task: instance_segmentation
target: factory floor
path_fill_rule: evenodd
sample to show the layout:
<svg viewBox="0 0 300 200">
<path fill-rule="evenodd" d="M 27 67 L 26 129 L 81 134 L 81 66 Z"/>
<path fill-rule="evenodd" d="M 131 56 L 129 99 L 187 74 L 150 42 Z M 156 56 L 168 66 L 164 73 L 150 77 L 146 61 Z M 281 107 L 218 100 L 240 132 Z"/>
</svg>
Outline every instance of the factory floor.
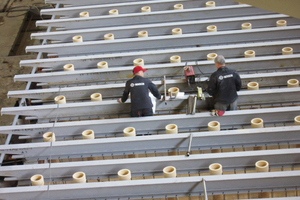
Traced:
<svg viewBox="0 0 300 200">
<path fill-rule="evenodd" d="M 14 76 L 18 74 L 26 74 L 31 73 L 32 69 L 31 67 L 20 67 L 19 64 L 20 60 L 35 59 L 38 55 L 35 53 L 25 53 L 25 47 L 27 46 L 40 44 L 39 40 L 30 40 L 30 34 L 34 32 L 46 32 L 46 27 L 36 27 L 35 22 L 41 18 L 39 15 L 39 10 L 43 8 L 48 8 L 53 5 L 46 5 L 44 0 L 1 0 L 0 3 L 0 68 L 1 72 L 0 85 L 0 108 L 5 107 L 13 107 L 18 99 L 12 98 L 8 100 L 7 96 L 8 91 L 19 90 L 24 90 L 26 86 L 26 82 L 14 82 Z M 4 115 L 0 117 L 0 126 L 4 126 L 11 125 L 14 119 L 14 116 Z M 7 135 L 0 134 L 0 144 L 4 144 Z M 47 16 L 43 16 L 43 18 L 47 18 Z"/>
</svg>

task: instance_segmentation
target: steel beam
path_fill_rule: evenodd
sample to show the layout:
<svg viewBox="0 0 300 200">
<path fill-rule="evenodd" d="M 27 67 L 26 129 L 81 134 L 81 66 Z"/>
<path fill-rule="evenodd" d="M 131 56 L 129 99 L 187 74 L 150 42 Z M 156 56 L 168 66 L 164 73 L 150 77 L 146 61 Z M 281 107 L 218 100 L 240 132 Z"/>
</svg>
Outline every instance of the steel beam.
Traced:
<svg viewBox="0 0 300 200">
<path fill-rule="evenodd" d="M 168 197 L 178 195 L 186 196 L 187 194 L 196 195 L 203 192 L 202 184 L 198 184 L 205 178 L 207 192 L 210 194 L 218 192 L 230 193 L 244 190 L 249 191 L 253 190 L 260 191 L 263 189 L 279 188 L 283 190 L 292 188 L 295 190 L 299 185 L 300 171 L 284 171 L 282 172 L 273 172 L 257 173 L 243 174 L 223 175 L 207 176 L 185 177 L 158 179 L 137 180 L 125 181 L 101 182 L 74 184 L 68 184 L 36 186 L 5 188 L 0 188 L 0 196 L 8 200 L 13 199 L 20 199 L 29 200 L 37 198 L 44 199 L 68 199 L 91 198 L 98 198 L 113 199 L 120 198 L 122 199 L 148 197 Z"/>
<path fill-rule="evenodd" d="M 92 84 L 102 84 L 106 82 L 110 83 L 114 81 L 128 80 L 128 78 L 132 77 L 132 67 L 115 67 L 117 68 L 97 69 L 92 69 L 64 72 L 40 73 L 33 75 L 28 74 L 22 75 L 16 75 L 14 78 L 15 81 L 30 81 L 42 83 L 63 84 L 69 84 L 95 82 Z M 230 68 L 237 70 L 241 74 L 247 72 L 267 71 L 269 70 L 274 71 L 293 70 L 300 66 L 300 54 L 296 54 L 292 55 L 266 56 L 261 57 L 251 58 L 226 59 L 226 65 Z M 183 76 L 183 67 L 187 65 L 193 66 L 195 69 L 195 73 L 201 76 L 208 76 L 216 70 L 212 61 L 200 61 L 198 62 L 188 62 L 153 65 L 147 65 L 147 69 L 146 76 L 151 79 L 156 78 L 162 78 L 163 75 L 170 76 Z M 34 64 L 39 64 L 35 60 Z M 47 62 L 46 65 L 51 64 Z M 84 60 L 79 59 L 84 62 Z"/>
<path fill-rule="evenodd" d="M 245 170 L 245 168 L 253 169 L 257 160 L 267 160 L 271 169 L 286 166 L 292 167 L 291 166 L 300 164 L 299 155 L 299 151 L 296 149 L 285 149 L 281 150 L 252 151 L 244 152 L 237 152 L 208 154 L 200 154 L 190 155 L 189 157 L 183 156 L 154 157 L 133 159 L 100 160 L 96 161 L 82 162 L 56 163 L 51 163 L 51 174 L 50 171 L 49 164 L 33 164 L 1 167 L 0 175 L 6 177 L 5 180 L 29 180 L 33 174 L 42 174 L 45 179 L 70 179 L 73 173 L 80 171 L 86 172 L 87 179 L 91 179 L 96 176 L 98 178 L 116 177 L 117 173 L 120 169 L 130 169 L 132 177 L 153 175 L 154 174 L 158 175 L 162 174 L 162 169 L 166 166 L 172 166 L 176 167 L 177 174 L 187 174 L 191 171 L 195 172 L 204 171 L 208 171 L 208 166 L 213 163 L 218 163 L 222 164 L 223 171 Z"/>
<path fill-rule="evenodd" d="M 55 44 L 31 46 L 26 46 L 26 52 L 35 52 L 54 53 L 63 56 L 86 55 L 98 53 L 112 53 L 128 51 L 142 51 L 165 48 L 171 48 L 194 47 L 211 45 L 215 45 L 235 43 L 242 43 L 254 41 L 283 40 L 287 38 L 294 39 L 298 39 L 300 34 L 300 25 L 294 26 L 267 28 L 253 29 L 229 31 L 187 34 L 179 35 L 161 36 L 141 38 L 120 39 L 116 40 L 92 41 L 88 42 Z"/>
<path fill-rule="evenodd" d="M 42 105 L 37 106 L 15 107 L 5 107 L 1 109 L 1 114 L 9 115 L 13 115 L 34 116 L 40 119 L 45 118 L 54 119 L 58 116 L 60 118 L 77 117 L 92 116 L 107 117 L 110 115 L 115 115 L 125 113 L 130 114 L 131 104 L 129 99 L 128 103 L 122 104 L 119 103 L 115 100 L 106 100 L 108 101 L 74 103 Z M 245 90 L 238 93 L 239 97 L 238 106 L 268 104 L 268 105 L 280 103 L 299 103 L 300 95 L 300 88 L 267 89 L 263 89 L 252 91 Z M 165 105 L 164 101 L 156 100 L 156 111 L 159 113 L 165 111 L 169 112 L 174 110 L 184 112 L 186 111 L 188 94 L 186 96 L 170 101 L 169 96 L 165 98 L 169 104 Z M 206 101 L 198 100 L 196 108 L 200 110 L 207 110 L 208 103 Z M 163 89 L 163 85 L 161 85 L 161 89 Z"/>
<path fill-rule="evenodd" d="M 293 123 L 295 116 L 299 115 L 300 107 L 298 106 L 293 106 L 291 107 L 267 108 L 261 109 L 239 110 L 227 112 L 221 117 L 211 116 L 209 112 L 196 113 L 195 115 L 178 114 L 174 115 L 167 115 L 139 118 L 129 118 L 109 119 L 95 120 L 63 122 L 40 124 L 36 124 L 13 126 L 4 126 L 0 127 L 0 133 L 6 134 L 27 135 L 31 137 L 42 137 L 42 134 L 46 132 L 55 132 L 56 136 L 67 136 L 71 137 L 80 136 L 83 131 L 92 128 L 97 136 L 111 136 L 122 135 L 124 127 L 135 127 L 136 131 L 138 135 L 151 132 L 164 131 L 167 124 L 177 124 L 179 130 L 186 131 L 194 129 L 198 130 L 202 128 L 207 128 L 207 124 L 211 121 L 217 121 L 229 127 L 238 126 L 238 127 L 245 126 L 250 126 L 250 121 L 254 118 L 260 117 L 264 120 L 265 124 L 282 123 Z"/>
<path fill-rule="evenodd" d="M 55 42 L 72 42 L 72 37 L 76 35 L 81 35 L 84 41 L 90 41 L 99 40 L 103 39 L 105 34 L 109 33 L 113 33 L 115 37 L 119 39 L 124 38 L 132 38 L 137 37 L 137 33 L 142 30 L 147 30 L 149 37 L 156 36 L 166 35 L 170 35 L 173 28 L 180 27 L 183 31 L 184 34 L 191 33 L 206 32 L 206 27 L 212 24 L 217 25 L 218 31 L 231 30 L 236 30 L 240 29 L 242 23 L 246 21 L 252 24 L 252 28 L 273 27 L 275 23 L 275 21 L 285 19 L 289 26 L 294 25 L 299 25 L 299 19 L 292 18 L 288 16 L 280 14 L 276 14 L 274 15 L 266 15 L 254 16 L 240 17 L 230 18 L 214 19 L 202 20 L 184 21 L 165 23 L 148 24 L 140 25 L 128 26 L 110 27 L 102 28 L 84 29 L 65 31 L 58 31 L 47 33 L 32 33 L 31 36 L 32 39 L 42 39 L 55 40 Z"/>
<path fill-rule="evenodd" d="M 174 10 L 174 4 L 183 4 L 184 9 L 189 9 L 193 8 L 206 7 L 205 1 L 201 0 L 161 0 L 159 1 L 146 1 L 130 2 L 114 4 L 109 4 L 89 5 L 76 7 L 72 7 L 53 9 L 42 9 L 41 12 L 42 15 L 50 15 L 63 16 L 69 18 L 74 18 L 79 17 L 79 13 L 84 11 L 89 12 L 89 16 L 94 16 L 107 15 L 109 14 L 109 10 L 113 9 L 117 9 L 119 12 L 119 14 L 140 13 L 143 6 L 147 6 L 151 7 L 151 12 L 154 12 L 168 10 Z M 237 3 L 231 0 L 220 0 L 217 2 L 217 6 L 232 5 L 236 5 Z"/>
<path fill-rule="evenodd" d="M 37 21 L 36 24 L 38 26 L 43 26 L 60 27 L 66 29 L 66 30 L 102 27 L 121 26 L 129 25 L 148 24 L 155 23 L 172 22 L 192 20 L 207 19 L 221 18 L 230 17 L 240 17 L 245 16 L 254 15 L 275 14 L 272 12 L 268 11 L 249 6 L 250 5 L 229 5 L 231 6 L 226 6 L 203 8 L 198 8 L 178 10 L 159 11 L 155 12 L 145 13 L 135 13 L 119 15 L 115 15 L 99 16 L 84 18 L 57 19 L 53 20 L 47 20 Z"/>
</svg>

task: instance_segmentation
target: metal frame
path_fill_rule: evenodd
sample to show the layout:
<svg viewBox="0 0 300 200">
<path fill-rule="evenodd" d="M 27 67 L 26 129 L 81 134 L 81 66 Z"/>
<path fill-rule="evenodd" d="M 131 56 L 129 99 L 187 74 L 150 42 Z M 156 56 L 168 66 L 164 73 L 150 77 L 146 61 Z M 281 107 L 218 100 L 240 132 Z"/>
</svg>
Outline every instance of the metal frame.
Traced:
<svg viewBox="0 0 300 200">
<path fill-rule="evenodd" d="M 214 45 L 247 42 L 253 41 L 282 40 L 287 38 L 294 39 L 299 38 L 300 32 L 300 24 L 295 26 L 277 27 L 256 29 L 240 30 L 216 32 L 200 33 L 165 36 L 160 36 L 141 38 L 136 38 L 112 40 L 95 41 L 87 42 L 40 45 L 34 46 L 26 46 L 26 52 L 35 52 L 54 53 L 60 56 L 81 55 L 86 55 L 98 53 L 116 53 L 116 48 L 118 52 L 131 51 L 136 51 L 141 50 L 143 51 L 164 48 L 195 47 L 201 46 Z"/>
</svg>

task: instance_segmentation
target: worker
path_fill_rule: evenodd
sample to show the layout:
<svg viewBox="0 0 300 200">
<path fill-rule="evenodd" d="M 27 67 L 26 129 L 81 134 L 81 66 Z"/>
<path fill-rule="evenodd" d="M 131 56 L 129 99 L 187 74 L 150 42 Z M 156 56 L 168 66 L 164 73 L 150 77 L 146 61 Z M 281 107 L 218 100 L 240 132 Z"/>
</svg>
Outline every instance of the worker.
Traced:
<svg viewBox="0 0 300 200">
<path fill-rule="evenodd" d="M 128 98 L 130 92 L 131 104 L 131 117 L 153 116 L 153 111 L 152 109 L 153 105 L 151 101 L 151 99 L 149 95 L 149 90 L 157 99 L 161 99 L 161 95 L 156 87 L 149 79 L 145 78 L 144 77 L 144 72 L 147 71 L 147 70 L 140 66 L 135 66 L 133 70 L 134 77 L 126 82 L 125 90 L 124 90 L 122 98 L 118 99 L 119 104 L 120 103 L 125 103 Z"/>
<path fill-rule="evenodd" d="M 210 76 L 207 90 L 209 94 L 213 97 L 214 105 L 214 111 L 213 109 L 210 115 L 221 116 L 228 110 L 237 110 L 237 101 L 238 97 L 237 93 L 241 88 L 241 80 L 239 74 L 234 70 L 230 69 L 225 66 L 225 59 L 222 55 L 218 55 L 214 60 L 217 70 Z"/>
</svg>

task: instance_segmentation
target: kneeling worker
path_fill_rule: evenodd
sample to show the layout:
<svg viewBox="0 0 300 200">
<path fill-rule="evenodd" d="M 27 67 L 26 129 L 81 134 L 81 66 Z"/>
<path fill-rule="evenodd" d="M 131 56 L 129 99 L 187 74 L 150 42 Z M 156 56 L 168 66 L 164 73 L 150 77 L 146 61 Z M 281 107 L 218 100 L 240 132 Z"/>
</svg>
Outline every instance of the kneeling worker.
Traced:
<svg viewBox="0 0 300 200">
<path fill-rule="evenodd" d="M 152 109 L 153 105 L 149 96 L 149 90 L 157 99 L 161 99 L 161 95 L 156 87 L 149 79 L 145 78 L 144 77 L 144 71 L 148 71 L 140 66 L 136 66 L 133 70 L 134 77 L 126 82 L 125 90 L 124 90 L 122 98 L 118 99 L 118 102 L 123 103 L 128 99 L 129 92 L 131 96 L 131 117 L 152 116 L 153 116 L 153 111 Z"/>
</svg>

